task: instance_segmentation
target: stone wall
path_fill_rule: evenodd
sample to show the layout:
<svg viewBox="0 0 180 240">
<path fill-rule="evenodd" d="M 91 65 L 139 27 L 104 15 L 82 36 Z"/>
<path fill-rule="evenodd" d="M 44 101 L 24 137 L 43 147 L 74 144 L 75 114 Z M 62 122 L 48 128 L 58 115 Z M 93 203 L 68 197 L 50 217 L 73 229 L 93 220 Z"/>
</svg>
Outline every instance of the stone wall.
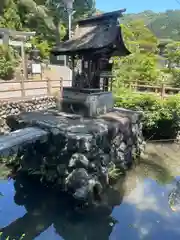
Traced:
<svg viewBox="0 0 180 240">
<path fill-rule="evenodd" d="M 0 135 L 3 134 L 8 133 L 10 129 L 9 128 L 6 123 L 6 118 L 10 115 L 17 115 L 23 112 L 41 111 L 44 110 L 56 107 L 56 100 L 54 97 L 48 96 L 44 96 L 46 97 L 37 97 L 30 99 L 21 100 L 11 101 L 0 101 Z"/>
<path fill-rule="evenodd" d="M 36 176 L 40 176 L 41 180 L 52 184 L 63 191 L 67 191 L 77 199 L 89 202 L 98 198 L 105 187 L 110 183 L 110 179 L 118 176 L 119 171 L 123 172 L 132 166 L 134 159 L 139 157 L 143 150 L 144 144 L 142 133 L 142 113 L 119 108 L 114 108 L 112 111 L 97 118 L 84 118 L 80 115 L 70 114 L 65 114 L 57 111 L 53 111 L 37 113 L 24 113 L 13 117 L 14 121 L 10 121 L 12 129 L 16 129 L 30 127 L 37 127 L 47 132 L 48 136 L 47 142 L 43 143 L 38 142 L 30 145 L 19 154 L 20 158 L 15 159 L 16 164 L 20 161 L 21 171 L 29 172 L 29 175 Z"/>
</svg>

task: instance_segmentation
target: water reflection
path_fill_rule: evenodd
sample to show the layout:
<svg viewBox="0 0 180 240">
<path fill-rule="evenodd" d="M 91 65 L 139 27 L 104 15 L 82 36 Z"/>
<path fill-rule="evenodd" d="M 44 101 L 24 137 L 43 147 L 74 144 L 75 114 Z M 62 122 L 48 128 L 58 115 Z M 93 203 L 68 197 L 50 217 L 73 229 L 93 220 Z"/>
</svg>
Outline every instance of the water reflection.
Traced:
<svg viewBox="0 0 180 240">
<path fill-rule="evenodd" d="M 165 185 L 160 184 L 150 178 L 142 179 L 142 177 L 132 177 L 133 172 L 115 186 L 122 187 L 123 183 L 128 182 L 130 189 L 128 193 L 126 192 L 123 199 L 118 191 L 110 189 L 107 195 L 108 199 L 104 198 L 104 202 L 93 209 L 87 209 L 84 211 L 78 208 L 72 198 L 61 194 L 53 194 L 50 190 L 43 188 L 36 182 L 29 181 L 29 178 L 19 178 L 14 183 L 15 192 L 14 199 L 15 203 L 23 208 L 18 207 L 18 212 L 14 218 L 10 224 L 3 224 L 7 227 L 2 228 L 3 235 L 1 239 L 4 240 L 9 235 L 11 240 L 16 240 L 25 232 L 25 240 L 40 239 L 44 240 L 49 239 L 55 240 L 59 239 L 70 240 L 79 240 L 83 239 L 90 240 L 120 240 L 131 239 L 135 240 L 146 239 L 180 240 L 180 234 L 179 224 L 180 220 L 180 212 L 177 211 L 173 212 L 170 205 L 170 199 L 174 201 L 176 208 L 180 202 L 180 185 L 178 179 L 175 179 L 171 182 Z M 13 211 L 11 210 L 8 212 L 13 216 Z M 5 198 L 7 193 L 3 192 Z M 8 209 L 5 203 L 4 208 Z M 8 217 L 4 213 L 4 218 Z M 2 219 L 0 217 L 0 225 Z M 10 193 L 8 197 L 10 200 Z"/>
<path fill-rule="evenodd" d="M 137 166 L 129 172 L 116 183 L 113 189 L 109 189 L 105 195 L 101 204 L 93 209 L 86 209 L 85 211 L 78 209 L 74 201 L 70 197 L 60 194 L 54 194 L 48 189 L 42 188 L 38 182 L 33 182 L 24 177 L 20 177 L 14 182 L 0 182 L 0 191 L 2 195 L 0 195 L 0 226 L 3 232 L 2 240 L 10 235 L 10 240 L 14 239 L 17 240 L 21 234 L 26 233 L 25 240 L 63 240 L 127 240 L 125 239 L 134 240 L 148 239 L 159 240 L 180 240 L 180 230 L 179 226 L 180 218 L 180 177 L 175 177 L 180 176 L 179 161 L 180 152 L 176 151 L 168 146 L 161 145 L 152 148 L 148 155 L 142 158 Z"/>
<path fill-rule="evenodd" d="M 178 181 L 177 180 L 176 185 L 172 191 L 170 192 L 168 201 L 169 203 L 170 208 L 173 210 L 171 211 L 180 212 L 180 181 Z"/>
<path fill-rule="evenodd" d="M 25 234 L 24 240 L 31 240 L 35 238 L 50 227 L 54 228 L 57 235 L 54 239 L 55 239 L 59 236 L 66 240 L 82 240 L 80 239 L 93 240 L 99 239 L 108 240 L 113 228 L 113 227 L 117 221 L 110 215 L 115 204 L 121 204 L 121 198 L 119 194 L 115 198 L 115 193 L 111 188 L 109 191 L 113 191 L 111 195 L 113 194 L 113 204 L 108 203 L 105 201 L 99 206 L 89 209 L 83 210 L 78 207 L 72 198 L 64 195 L 64 194 L 53 194 L 50 190 L 43 188 L 36 182 L 33 183 L 27 178 L 18 177 L 14 183 L 15 193 L 14 200 L 17 205 L 24 206 L 27 212 L 21 217 L 15 220 L 7 226 L 1 229 L 0 232 L 3 232 L 2 240 L 9 236 L 11 240 L 18 239 L 23 234 Z"/>
<path fill-rule="evenodd" d="M 115 207 L 112 215 L 120 222 L 114 228 L 110 239 L 131 239 L 135 240 L 144 239 L 151 239 L 156 240 L 160 239 L 167 240 L 180 240 L 180 231 L 179 227 L 180 217 L 180 212 L 172 212 L 168 202 L 169 195 L 173 190 L 175 186 L 175 180 L 169 184 L 163 186 L 157 184 L 157 182 L 150 179 L 145 179 L 143 182 L 139 180 L 135 189 L 131 191 L 129 195 L 124 198 L 123 203 L 119 207 Z M 121 218 L 121 225 L 120 223 Z M 116 237 L 119 236 L 119 238 Z"/>
</svg>

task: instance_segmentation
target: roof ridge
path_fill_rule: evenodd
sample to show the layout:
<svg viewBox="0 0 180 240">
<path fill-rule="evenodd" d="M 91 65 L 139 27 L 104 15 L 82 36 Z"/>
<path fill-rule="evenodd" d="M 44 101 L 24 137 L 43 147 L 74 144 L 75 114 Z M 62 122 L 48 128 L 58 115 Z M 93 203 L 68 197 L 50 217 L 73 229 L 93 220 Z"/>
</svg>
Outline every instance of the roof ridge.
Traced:
<svg viewBox="0 0 180 240">
<path fill-rule="evenodd" d="M 101 14 L 90 17 L 85 19 L 82 19 L 76 22 L 79 24 L 86 24 L 88 22 L 97 21 L 104 20 L 110 18 L 115 18 L 117 19 L 118 17 L 122 17 L 122 13 L 123 13 L 127 10 L 125 9 L 119 9 L 121 10 L 111 11 L 113 12 L 108 12 Z"/>
</svg>

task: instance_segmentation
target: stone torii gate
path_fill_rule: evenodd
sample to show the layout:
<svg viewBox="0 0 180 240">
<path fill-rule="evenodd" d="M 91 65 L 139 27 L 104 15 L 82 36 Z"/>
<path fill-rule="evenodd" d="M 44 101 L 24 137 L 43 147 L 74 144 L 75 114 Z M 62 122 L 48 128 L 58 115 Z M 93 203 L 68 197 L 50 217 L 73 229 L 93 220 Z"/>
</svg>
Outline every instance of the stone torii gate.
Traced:
<svg viewBox="0 0 180 240">
<path fill-rule="evenodd" d="M 28 39 L 34 36 L 35 36 L 36 32 L 23 32 L 9 29 L 5 28 L 0 28 L 0 34 L 2 37 L 2 41 L 3 45 L 8 46 L 10 45 L 11 38 L 19 39 L 18 40 L 19 44 L 17 45 L 21 47 L 21 53 L 23 68 L 23 74 L 25 79 L 27 76 L 27 67 L 25 53 L 25 44 Z M 13 43 L 12 45 L 14 45 Z"/>
</svg>

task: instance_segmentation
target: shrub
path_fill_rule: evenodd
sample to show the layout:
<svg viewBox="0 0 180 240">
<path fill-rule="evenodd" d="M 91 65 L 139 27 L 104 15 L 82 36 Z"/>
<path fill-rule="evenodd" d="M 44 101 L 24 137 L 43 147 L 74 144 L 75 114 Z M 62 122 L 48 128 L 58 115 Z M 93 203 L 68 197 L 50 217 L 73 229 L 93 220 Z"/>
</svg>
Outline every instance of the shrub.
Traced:
<svg viewBox="0 0 180 240">
<path fill-rule="evenodd" d="M 49 58 L 50 48 L 51 48 L 48 42 L 49 41 L 44 40 L 44 41 L 41 40 L 37 37 L 35 37 L 31 39 L 31 43 L 32 45 L 38 47 L 36 48 L 40 51 L 40 55 L 41 59 L 47 59 Z"/>
<path fill-rule="evenodd" d="M 12 48 L 3 46 L 4 45 L 0 45 L 0 78 L 4 80 L 9 80 L 13 78 L 14 76 L 15 69 L 16 65 L 17 61 L 16 63 L 15 55 Z"/>
<path fill-rule="evenodd" d="M 144 136 L 147 138 L 164 139 L 172 139 L 176 138 L 179 129 L 180 115 L 180 95 L 171 96 L 166 99 L 161 99 L 158 95 L 144 94 L 124 92 L 119 96 L 115 97 L 115 106 L 122 107 L 134 110 L 139 110 L 144 112 L 143 129 Z"/>
<path fill-rule="evenodd" d="M 157 56 L 152 54 L 144 53 L 145 54 L 139 53 L 135 53 L 123 58 L 114 58 L 114 70 L 115 82 L 114 80 L 115 85 L 125 83 L 130 83 L 136 81 L 140 81 L 146 83 L 153 84 L 161 82 L 162 74 L 159 68 L 157 68 L 158 61 L 159 61 Z"/>
<path fill-rule="evenodd" d="M 19 239 L 19 240 L 23 240 L 25 236 L 25 234 L 23 234 Z M 11 238 L 9 236 L 4 239 L 6 240 L 10 240 Z M 1 232 L 0 232 L 0 238 L 1 240 L 1 236 L 4 234 Z"/>
</svg>

